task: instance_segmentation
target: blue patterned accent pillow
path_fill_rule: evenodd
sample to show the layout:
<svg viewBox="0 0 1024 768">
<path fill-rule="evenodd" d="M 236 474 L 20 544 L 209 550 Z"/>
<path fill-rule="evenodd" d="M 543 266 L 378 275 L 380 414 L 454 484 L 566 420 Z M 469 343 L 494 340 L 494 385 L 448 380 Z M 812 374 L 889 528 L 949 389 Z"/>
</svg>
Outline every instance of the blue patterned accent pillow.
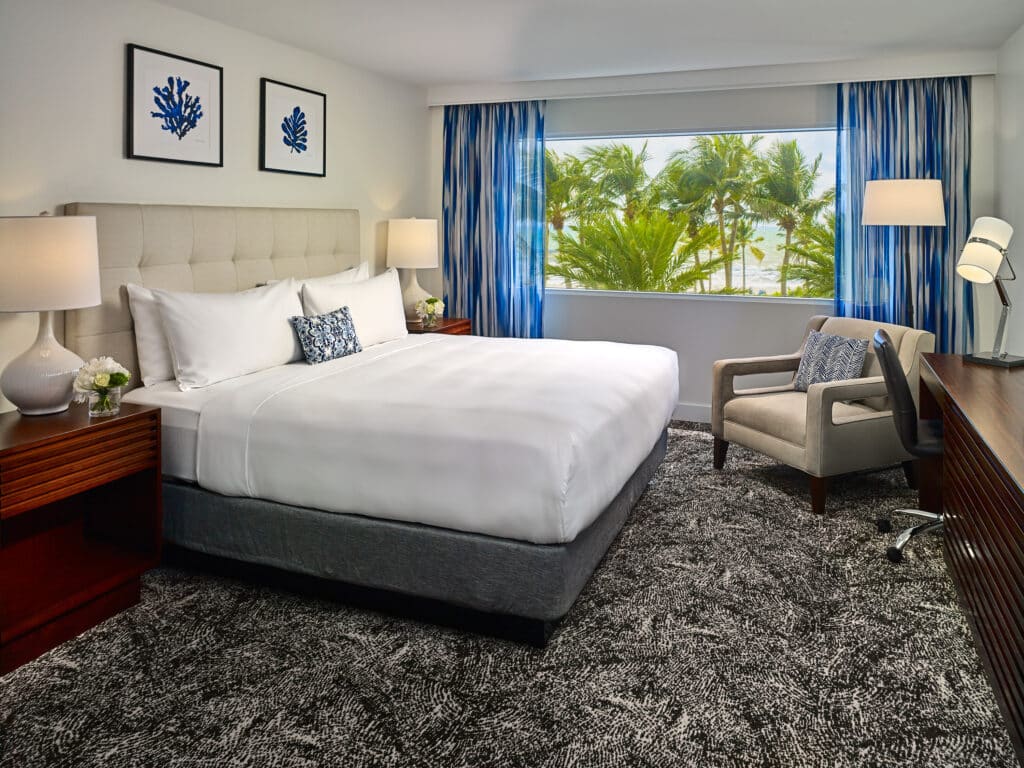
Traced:
<svg viewBox="0 0 1024 768">
<path fill-rule="evenodd" d="M 297 334 L 307 362 L 311 364 L 321 363 L 360 352 L 362 348 L 353 324 L 348 306 L 314 317 L 292 316 L 290 321 Z"/>
<path fill-rule="evenodd" d="M 796 391 L 806 391 L 811 384 L 860 378 L 869 342 L 865 339 L 858 339 L 824 333 L 812 330 L 809 334 L 794 382 Z"/>
</svg>

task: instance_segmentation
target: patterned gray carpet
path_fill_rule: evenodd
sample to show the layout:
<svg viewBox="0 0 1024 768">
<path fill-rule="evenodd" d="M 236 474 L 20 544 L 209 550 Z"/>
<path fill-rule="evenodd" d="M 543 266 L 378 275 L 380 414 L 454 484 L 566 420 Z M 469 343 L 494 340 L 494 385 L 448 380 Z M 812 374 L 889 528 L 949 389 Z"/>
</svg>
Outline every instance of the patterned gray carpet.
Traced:
<svg viewBox="0 0 1024 768">
<path fill-rule="evenodd" d="M 946 576 L 938 539 L 921 542 L 902 566 L 893 567 L 882 557 L 889 538 L 875 534 L 873 520 L 882 510 L 914 502 L 898 471 L 871 473 L 837 483 L 827 518 L 812 518 L 804 485 L 797 474 L 733 446 L 725 473 L 710 469 L 710 435 L 674 428 L 668 456 L 624 531 L 558 633 L 543 651 L 195 573 L 163 568 L 146 577 L 143 604 L 0 680 L 0 765 L 21 768 L 40 766 L 583 766 L 784 766 L 788 767 L 907 766 L 995 768 L 1014 765 L 1010 746 Z"/>
</svg>

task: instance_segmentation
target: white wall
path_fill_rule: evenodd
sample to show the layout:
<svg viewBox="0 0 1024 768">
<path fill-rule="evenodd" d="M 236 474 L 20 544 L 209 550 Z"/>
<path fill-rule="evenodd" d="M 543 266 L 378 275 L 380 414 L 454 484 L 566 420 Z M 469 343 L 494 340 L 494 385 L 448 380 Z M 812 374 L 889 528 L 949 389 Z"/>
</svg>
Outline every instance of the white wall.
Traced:
<svg viewBox="0 0 1024 768">
<path fill-rule="evenodd" d="M 341 208 L 359 208 L 362 217 L 362 252 L 383 268 L 387 217 L 428 215 L 429 117 L 423 89 L 402 84 L 230 27 L 145 0 L 0 0 L 0 203 L 0 216 L 33 214 L 75 201 L 174 203 Z M 137 43 L 224 67 L 224 168 L 212 168 L 123 159 L 125 44 Z M 259 78 L 264 76 L 327 93 L 327 178 L 302 177 L 258 171 Z M 29 345 L 35 333 L 36 315 L 0 315 L 0 368 Z M 0 411 L 10 407 L 0 398 Z"/>
<path fill-rule="evenodd" d="M 988 215 L 996 215 L 997 181 L 996 102 L 997 76 L 977 76 L 972 79 L 971 194 L 971 214 L 973 218 Z M 975 302 L 975 340 L 974 349 L 990 348 L 994 336 L 998 302 L 994 286 L 973 286 Z M 952 254 L 950 258 L 957 258 L 959 254 Z"/>
<path fill-rule="evenodd" d="M 1009 256 L 1018 272 L 1024 277 L 1024 247 L 1020 247 L 1020 241 L 1024 239 L 1024 26 L 1007 41 L 998 53 L 997 96 L 997 109 L 998 187 L 997 215 L 1007 221 L 1017 229 L 1015 243 L 1011 244 Z M 1011 299 L 1017 308 L 1008 328 L 1008 350 L 1016 354 L 1024 354 L 1024 278 L 1007 284 Z M 991 335 L 984 338 L 982 348 L 991 349 Z"/>
<path fill-rule="evenodd" d="M 713 362 L 718 359 L 794 352 L 799 348 L 808 318 L 820 314 L 832 315 L 832 300 L 752 298 L 650 294 L 621 294 L 585 291 L 559 290 L 546 292 L 544 313 L 545 335 L 552 338 L 599 339 L 664 346 L 677 351 L 679 363 L 680 394 L 675 418 L 705 422 L 710 421 L 711 369 Z M 778 379 L 761 376 L 739 381 L 742 387 L 778 383 Z"/>
<path fill-rule="evenodd" d="M 572 136 L 619 136 L 657 132 L 761 131 L 795 129 L 834 128 L 836 124 L 836 103 L 835 86 L 794 86 L 722 91 L 554 100 L 547 103 L 545 122 L 545 135 L 552 138 Z"/>
</svg>

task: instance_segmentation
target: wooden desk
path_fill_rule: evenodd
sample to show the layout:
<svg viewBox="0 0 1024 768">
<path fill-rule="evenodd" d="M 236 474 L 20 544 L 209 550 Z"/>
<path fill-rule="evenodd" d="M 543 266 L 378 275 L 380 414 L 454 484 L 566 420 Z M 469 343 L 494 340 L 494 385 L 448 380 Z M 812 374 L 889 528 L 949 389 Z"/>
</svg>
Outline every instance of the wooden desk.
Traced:
<svg viewBox="0 0 1024 768">
<path fill-rule="evenodd" d="M 966 363 L 957 355 L 925 354 L 922 367 L 921 414 L 924 418 L 943 418 L 945 446 L 941 472 L 922 472 L 921 501 L 923 508 L 945 512 L 945 557 L 1020 763 L 1024 766 L 1024 371 Z"/>
</svg>

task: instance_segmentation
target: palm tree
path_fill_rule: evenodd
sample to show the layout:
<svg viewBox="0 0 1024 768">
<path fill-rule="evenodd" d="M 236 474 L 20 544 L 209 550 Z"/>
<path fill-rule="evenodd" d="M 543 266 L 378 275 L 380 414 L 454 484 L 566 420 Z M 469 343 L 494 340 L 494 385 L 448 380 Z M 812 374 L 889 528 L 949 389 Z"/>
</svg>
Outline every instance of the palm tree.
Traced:
<svg viewBox="0 0 1024 768">
<path fill-rule="evenodd" d="M 744 216 L 735 227 L 736 243 L 739 249 L 742 267 L 742 290 L 745 294 L 747 290 L 747 250 L 760 262 L 764 257 L 764 252 L 755 243 L 763 242 L 764 238 L 756 235 L 757 231 L 755 223 L 748 217 Z"/>
<path fill-rule="evenodd" d="M 625 143 L 616 142 L 587 148 L 584 153 L 584 166 L 596 184 L 595 192 L 607 201 L 613 201 L 621 207 L 625 219 L 632 220 L 642 211 L 650 208 L 651 192 L 648 187 L 651 180 L 645 165 L 650 160 L 646 141 L 638 153 Z"/>
<path fill-rule="evenodd" d="M 823 216 L 804 220 L 797 228 L 792 251 L 802 262 L 789 266 L 789 278 L 803 281 L 802 293 L 807 296 L 830 297 L 834 296 L 835 282 L 835 213 L 833 209 Z"/>
<path fill-rule="evenodd" d="M 554 150 L 548 149 L 545 152 L 545 173 L 547 220 L 550 226 L 557 232 L 561 232 L 564 227 L 570 205 L 574 183 L 570 170 L 572 161 L 578 160 L 570 155 L 563 159 Z"/>
<path fill-rule="evenodd" d="M 559 156 L 555 151 L 548 149 L 545 154 L 545 173 L 547 216 L 549 224 L 556 232 L 560 232 L 568 222 L 577 221 L 587 216 L 612 209 L 614 204 L 600 197 L 596 189 L 597 184 L 581 159 L 573 155 Z"/>
<path fill-rule="evenodd" d="M 692 170 L 686 153 L 676 153 L 650 183 L 651 196 L 654 203 L 673 219 L 681 217 L 687 221 L 687 247 L 691 249 L 696 268 L 701 268 L 700 251 L 704 249 L 714 250 L 714 242 L 717 238 L 717 230 L 712 227 L 713 237 L 709 237 L 707 218 L 707 200 L 703 189 L 696 187 L 696 177 Z M 706 289 L 703 277 L 698 282 L 699 292 L 704 293 Z"/>
<path fill-rule="evenodd" d="M 747 137 L 737 134 L 719 134 L 695 137 L 693 146 L 676 156 L 684 160 L 682 185 L 698 194 L 689 208 L 701 210 L 716 221 L 719 233 L 719 251 L 725 267 L 725 290 L 732 290 L 732 263 L 735 259 L 736 231 L 739 222 L 746 213 L 744 205 L 755 179 L 754 172 L 757 145 L 762 137 L 755 135 Z"/>
<path fill-rule="evenodd" d="M 619 290 L 674 292 L 686 291 L 721 265 L 720 260 L 702 264 L 694 263 L 695 243 L 682 241 L 687 221 L 672 218 L 664 211 L 656 210 L 630 219 L 612 214 L 600 215 L 580 224 L 575 232 L 565 231 L 556 234 L 559 255 L 558 264 L 550 265 L 547 272 L 588 288 Z"/>
<path fill-rule="evenodd" d="M 788 296 L 788 284 L 794 232 L 802 221 L 813 218 L 830 205 L 834 196 L 834 189 L 816 197 L 812 195 L 820 172 L 821 154 L 810 164 L 795 140 L 775 142 L 758 163 L 759 177 L 756 190 L 750 202 L 752 210 L 762 219 L 776 223 L 784 234 L 783 259 L 780 271 L 781 296 Z"/>
</svg>

